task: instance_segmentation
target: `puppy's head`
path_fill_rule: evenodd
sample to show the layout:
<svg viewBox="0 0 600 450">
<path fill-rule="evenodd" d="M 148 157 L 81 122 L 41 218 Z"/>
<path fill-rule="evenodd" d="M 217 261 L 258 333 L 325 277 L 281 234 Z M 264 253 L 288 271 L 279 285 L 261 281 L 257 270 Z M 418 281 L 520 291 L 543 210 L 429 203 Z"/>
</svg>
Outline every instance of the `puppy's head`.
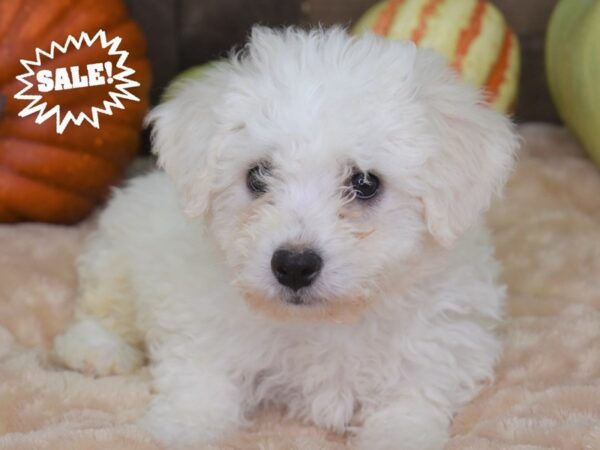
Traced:
<svg viewBox="0 0 600 450">
<path fill-rule="evenodd" d="M 416 49 L 412 43 L 389 41 L 368 35 L 353 39 L 340 29 L 305 32 L 292 29 L 274 31 L 256 27 L 244 52 L 210 68 L 202 79 L 183 84 L 174 98 L 158 107 L 150 114 L 159 161 L 177 188 L 186 214 L 204 217 L 212 238 L 223 252 L 236 284 L 251 307 L 278 318 L 349 320 L 382 297 L 382 288 L 390 281 L 409 274 L 427 258 L 426 247 L 450 248 L 459 236 L 474 223 L 503 184 L 511 166 L 517 142 L 509 121 L 484 105 L 478 92 L 459 83 L 454 73 L 432 53 Z"/>
</svg>

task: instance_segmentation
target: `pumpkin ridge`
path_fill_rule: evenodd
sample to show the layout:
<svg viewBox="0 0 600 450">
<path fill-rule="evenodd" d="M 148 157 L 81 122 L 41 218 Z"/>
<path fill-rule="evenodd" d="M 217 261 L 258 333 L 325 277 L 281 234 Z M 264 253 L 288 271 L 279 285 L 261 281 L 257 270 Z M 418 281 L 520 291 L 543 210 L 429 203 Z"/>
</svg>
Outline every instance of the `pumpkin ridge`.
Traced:
<svg viewBox="0 0 600 450">
<path fill-rule="evenodd" d="M 23 73 L 23 68 L 18 57 L 14 57 L 3 63 L 4 74 L 0 78 L 0 86 L 6 85 L 8 81 Z M 15 34 L 15 27 L 18 31 L 21 28 L 26 26 L 27 20 L 27 16 L 23 17 L 23 15 L 27 15 L 31 11 L 27 6 L 27 0 L 24 1 L 25 5 L 21 5 L 21 7 L 13 18 L 13 22 L 7 29 L 7 35 Z M 32 44 L 35 45 L 35 41 L 41 36 L 48 33 L 48 31 L 54 28 L 54 22 L 49 22 L 44 29 L 38 31 L 38 33 L 33 38 Z M 57 17 L 59 18 L 69 10 L 70 5 L 64 3 L 62 11 L 60 9 Z M 35 46 L 32 50 L 33 58 L 35 57 Z M 0 40 L 0 43 L 4 44 L 4 38 Z M 11 42 L 8 42 L 8 48 L 10 49 Z M 2 49 L 3 45 L 0 46 L 0 50 Z"/>
<path fill-rule="evenodd" d="M 123 25 L 127 25 L 127 23 L 131 21 L 126 17 L 121 20 L 113 24 L 108 27 L 103 27 L 100 29 L 104 30 L 108 40 L 110 40 L 110 34 L 116 30 L 119 26 Z M 68 66 L 68 64 L 58 64 L 60 62 L 64 59 L 69 58 L 69 52 L 65 53 L 58 53 L 58 56 L 51 60 L 59 65 L 64 66 Z M 73 51 L 81 51 L 79 50 L 70 50 Z M 141 59 L 140 57 L 136 59 Z M 129 57 L 128 60 L 129 62 Z"/>
<path fill-rule="evenodd" d="M 4 40 L 5 35 L 10 29 L 14 18 L 18 16 L 19 12 L 22 10 L 22 6 L 23 0 L 13 0 L 12 7 L 14 8 L 12 11 L 12 16 L 3 15 L 5 17 L 1 17 L 0 24 L 0 41 Z M 7 25 L 4 27 L 1 26 L 2 20 Z"/>
<path fill-rule="evenodd" d="M 86 194 L 80 191 L 74 191 L 66 187 L 55 184 L 38 176 L 16 170 L 5 165 L 0 166 L 0 170 L 10 175 L 20 177 L 44 186 L 49 187 L 55 190 L 72 195 L 81 199 L 95 204 L 98 200 L 102 198 L 105 193 L 97 196 L 93 196 L 89 194 Z"/>
<path fill-rule="evenodd" d="M 103 162 L 112 165 L 118 164 L 113 159 L 108 156 L 101 155 L 97 153 L 89 151 L 84 150 L 80 147 L 76 147 L 62 143 L 57 143 L 45 141 L 39 139 L 25 138 L 25 137 L 10 135 L 12 136 L 4 136 L 0 135 L 0 144 L 2 140 L 10 140 L 19 141 L 24 143 L 33 142 L 45 146 L 59 148 L 64 150 L 70 153 L 79 154 L 86 156 L 90 156 L 102 161 Z"/>
<path fill-rule="evenodd" d="M 47 34 L 52 34 L 58 29 L 64 29 L 63 23 L 71 23 L 71 15 L 80 12 L 80 9 L 76 8 L 67 8 L 69 14 L 64 15 L 59 18 L 61 19 L 54 22 L 53 27 L 47 30 Z M 132 19 L 125 14 L 122 15 L 122 16 L 114 18 L 111 15 L 106 23 L 102 24 L 99 29 L 102 29 L 106 31 L 112 27 L 114 23 L 122 23 Z M 114 20 L 117 22 L 110 22 L 110 20 Z M 105 27 L 108 23 L 109 27 Z M 65 36 L 66 41 L 67 36 Z"/>
<path fill-rule="evenodd" d="M 7 114 L 0 121 L 0 143 L 2 139 L 16 139 L 24 142 L 28 141 L 43 144 L 64 147 L 69 150 L 86 154 L 91 154 L 108 162 L 122 166 L 126 165 L 130 158 L 129 156 L 130 151 L 126 143 L 133 141 L 138 141 L 137 132 L 131 130 L 131 125 L 118 122 L 110 122 L 103 125 L 110 128 L 109 132 L 114 138 L 115 134 L 120 137 L 119 142 L 114 142 L 109 146 L 110 150 L 103 146 L 94 146 L 94 145 L 82 146 L 74 143 L 74 138 L 71 138 L 72 132 L 67 129 L 66 134 L 60 135 L 56 134 L 53 128 L 50 137 L 45 130 L 40 130 L 40 134 L 27 134 L 27 127 L 21 128 L 14 125 L 15 120 L 23 120 L 16 115 Z M 137 151 L 131 150 L 131 154 Z"/>
<path fill-rule="evenodd" d="M 85 195 L 80 192 L 74 192 L 68 189 L 47 182 L 43 180 L 37 179 L 34 177 L 29 177 L 28 175 L 24 175 L 6 166 L 0 166 L 0 171 L 16 177 L 23 178 L 29 181 L 33 181 L 40 185 L 42 185 L 74 196 L 86 201 L 90 201 L 94 202 L 96 200 L 90 197 Z"/>
<path fill-rule="evenodd" d="M 26 185 L 30 189 L 23 189 L 30 195 L 32 190 L 36 190 L 38 195 L 40 190 L 49 191 L 50 195 L 54 197 L 55 203 L 57 195 L 69 198 L 68 206 L 64 204 L 64 197 L 58 206 L 62 213 L 58 211 L 50 212 L 51 216 L 41 213 L 35 203 L 25 202 L 15 204 L 11 203 L 8 209 L 18 214 L 27 221 L 49 221 L 56 222 L 58 216 L 62 217 L 60 223 L 74 223 L 81 220 L 83 210 L 91 211 L 90 206 L 96 203 L 76 193 L 57 188 L 51 185 L 34 180 L 15 173 L 0 165 L 0 202 L 4 196 L 3 193 L 2 185 L 6 183 L 2 176 L 3 173 L 13 180 L 14 184 L 15 178 Z M 65 212 L 65 208 L 76 210 L 70 214 Z M 47 213 L 47 205 L 42 205 L 42 210 L 46 209 Z M 37 208 L 37 211 L 30 211 Z"/>
<path fill-rule="evenodd" d="M 24 216 L 9 206 L 4 203 L 0 202 L 0 223 L 10 223 L 17 222 L 25 217 Z"/>
<path fill-rule="evenodd" d="M 54 11 L 57 11 L 53 21 L 49 21 L 43 28 L 37 30 L 37 34 L 33 36 L 33 40 L 37 40 L 42 35 L 44 35 L 55 28 L 56 22 L 60 20 L 68 13 L 72 6 L 71 2 L 64 2 Z M 22 5 L 19 11 L 13 19 L 13 23 L 10 29 L 11 33 L 15 31 L 15 26 L 22 27 L 26 27 L 30 19 L 30 15 L 33 8 L 29 8 L 27 5 L 36 4 L 38 0 L 25 0 L 24 5 Z"/>
<path fill-rule="evenodd" d="M 48 28 L 45 28 L 41 34 L 48 34 L 57 28 L 57 24 L 64 21 L 65 17 L 69 16 L 71 12 L 72 4 L 69 2 L 58 14 L 55 18 L 53 22 L 50 22 Z"/>
</svg>

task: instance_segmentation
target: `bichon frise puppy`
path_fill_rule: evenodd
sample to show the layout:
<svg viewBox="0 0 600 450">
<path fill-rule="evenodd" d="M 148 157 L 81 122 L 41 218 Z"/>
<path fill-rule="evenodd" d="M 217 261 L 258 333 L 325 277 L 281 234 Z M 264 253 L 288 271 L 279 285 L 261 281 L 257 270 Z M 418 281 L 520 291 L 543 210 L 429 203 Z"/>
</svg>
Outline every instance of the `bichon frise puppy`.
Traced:
<svg viewBox="0 0 600 450">
<path fill-rule="evenodd" d="M 509 120 L 488 108 L 477 91 L 462 84 L 440 58 L 407 42 L 389 41 L 370 35 L 352 38 L 339 28 L 312 31 L 255 29 L 244 51 L 209 68 L 203 77 L 183 83 L 173 98 L 154 109 L 148 117 L 154 128 L 154 146 L 163 170 L 135 180 L 114 195 L 79 263 L 81 286 L 76 323 L 54 343 L 58 356 L 71 368 L 102 375 L 127 373 L 142 365 L 147 354 L 156 395 L 141 423 L 171 449 L 212 442 L 250 421 L 259 404 L 284 405 L 289 416 L 337 432 L 348 432 L 353 449 L 425 450 L 443 447 L 453 414 L 491 378 L 501 345 L 493 330 L 501 317 L 504 290 L 496 281 L 498 267 L 479 217 L 503 184 L 513 163 L 517 140 Z"/>
</svg>

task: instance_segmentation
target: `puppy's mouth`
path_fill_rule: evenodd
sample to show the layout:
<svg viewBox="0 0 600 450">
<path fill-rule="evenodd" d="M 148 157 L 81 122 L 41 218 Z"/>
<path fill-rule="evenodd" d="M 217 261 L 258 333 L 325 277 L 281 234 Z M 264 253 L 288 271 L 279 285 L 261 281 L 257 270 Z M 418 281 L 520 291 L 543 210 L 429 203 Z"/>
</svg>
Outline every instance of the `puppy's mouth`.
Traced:
<svg viewBox="0 0 600 450">
<path fill-rule="evenodd" d="M 320 300 L 305 294 L 297 292 L 292 293 L 283 293 L 281 301 L 290 305 L 302 307 L 309 307 L 324 303 Z"/>
<path fill-rule="evenodd" d="M 254 311 L 277 321 L 353 323 L 357 321 L 367 307 L 369 302 L 366 298 L 357 297 L 345 298 L 323 299 L 304 294 L 300 291 L 296 293 L 282 293 L 276 297 L 267 297 L 254 290 L 248 289 L 242 289 L 242 295 L 248 306 Z"/>
<path fill-rule="evenodd" d="M 306 304 L 304 298 L 298 295 L 295 295 L 291 296 L 288 302 L 293 305 L 302 305 Z"/>
</svg>

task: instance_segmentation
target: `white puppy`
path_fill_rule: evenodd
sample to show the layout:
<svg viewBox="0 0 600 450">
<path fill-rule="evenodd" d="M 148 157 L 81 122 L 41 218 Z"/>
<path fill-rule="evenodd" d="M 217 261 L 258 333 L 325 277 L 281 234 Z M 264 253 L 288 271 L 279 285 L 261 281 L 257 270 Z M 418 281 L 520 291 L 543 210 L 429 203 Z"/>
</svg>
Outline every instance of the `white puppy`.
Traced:
<svg viewBox="0 0 600 450">
<path fill-rule="evenodd" d="M 98 374 L 128 373 L 149 359 L 156 397 L 142 423 L 171 449 L 211 442 L 248 423 L 260 404 L 284 405 L 290 416 L 338 432 L 347 432 L 355 449 L 439 449 L 446 440 L 452 415 L 490 379 L 501 346 L 493 331 L 502 314 L 504 289 L 496 283 L 498 268 L 485 232 L 478 223 L 493 194 L 501 188 L 512 165 L 517 141 L 509 120 L 486 107 L 478 91 L 461 84 L 441 59 L 406 42 L 393 42 L 368 35 L 352 39 L 341 29 L 305 31 L 255 28 L 245 51 L 211 67 L 202 78 L 181 84 L 174 97 L 150 113 L 159 164 L 165 169 L 138 179 L 116 192 L 80 261 L 81 290 L 76 323 L 54 343 L 57 354 L 69 367 Z"/>
</svg>

